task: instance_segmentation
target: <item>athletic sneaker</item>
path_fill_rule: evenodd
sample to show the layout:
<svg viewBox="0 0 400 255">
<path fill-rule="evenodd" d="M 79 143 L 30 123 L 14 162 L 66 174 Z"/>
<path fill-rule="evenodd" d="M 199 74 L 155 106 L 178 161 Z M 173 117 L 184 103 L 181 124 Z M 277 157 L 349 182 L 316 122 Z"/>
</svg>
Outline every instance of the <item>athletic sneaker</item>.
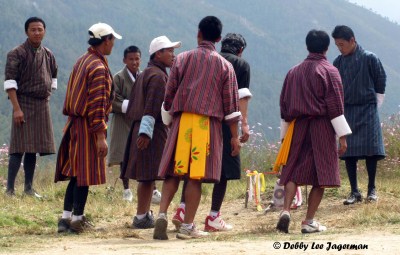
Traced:
<svg viewBox="0 0 400 255">
<path fill-rule="evenodd" d="M 132 226 L 135 229 L 145 229 L 154 228 L 155 224 L 154 216 L 153 215 L 152 211 L 149 212 L 145 214 L 147 215 L 144 218 L 140 219 L 137 218 L 137 216 L 135 216 L 133 221 Z"/>
<path fill-rule="evenodd" d="M 167 230 L 168 224 L 167 218 L 165 217 L 159 216 L 156 221 L 155 224 L 153 236 L 153 239 L 160 240 L 168 240 Z"/>
<path fill-rule="evenodd" d="M 290 220 L 290 216 L 289 212 L 285 211 L 282 211 L 280 215 L 280 217 L 276 227 L 277 230 L 281 232 L 287 233 L 290 231 L 288 231 Z"/>
<path fill-rule="evenodd" d="M 185 210 L 184 209 L 179 207 L 176 211 L 176 212 L 172 219 L 172 223 L 174 224 L 177 231 L 179 231 L 180 228 L 184 220 L 185 212 Z"/>
<path fill-rule="evenodd" d="M 130 189 L 127 189 L 123 191 L 123 200 L 130 202 L 132 202 L 133 198 L 133 195 Z"/>
<path fill-rule="evenodd" d="M 153 190 L 152 201 L 153 204 L 159 204 L 161 200 L 161 192 L 156 189 L 157 190 Z"/>
<path fill-rule="evenodd" d="M 222 218 L 219 212 L 216 218 L 214 218 L 211 216 L 210 215 L 206 217 L 205 222 L 205 228 L 204 230 L 208 232 L 228 231 L 229 231 L 233 229 L 233 226 L 229 224 L 226 224 L 224 220 Z"/>
<path fill-rule="evenodd" d="M 322 232 L 327 230 L 327 228 L 326 227 L 322 225 L 318 222 L 314 220 L 312 222 L 307 224 L 304 220 L 302 223 L 301 228 L 301 232 L 304 233 L 309 233 Z"/>
<path fill-rule="evenodd" d="M 209 235 L 209 233 L 202 231 L 197 229 L 195 225 L 190 229 L 185 227 L 182 225 L 179 230 L 176 236 L 176 238 L 185 240 L 188 239 L 194 239 L 201 238 L 205 237 Z"/>
</svg>

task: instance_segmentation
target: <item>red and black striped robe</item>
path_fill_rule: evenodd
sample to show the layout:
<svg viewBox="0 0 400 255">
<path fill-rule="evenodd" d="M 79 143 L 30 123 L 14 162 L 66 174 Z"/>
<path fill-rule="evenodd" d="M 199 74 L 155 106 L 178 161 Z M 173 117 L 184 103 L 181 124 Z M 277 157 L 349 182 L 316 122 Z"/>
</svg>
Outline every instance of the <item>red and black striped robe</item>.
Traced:
<svg viewBox="0 0 400 255">
<path fill-rule="evenodd" d="M 79 58 L 74 67 L 69 79 L 64 105 L 63 114 L 69 116 L 64 131 L 64 135 L 61 142 L 57 158 L 55 182 L 67 179 L 70 177 L 77 177 L 77 182 L 78 186 L 86 186 L 102 184 L 106 182 L 105 174 L 106 158 L 101 158 L 97 156 L 96 138 L 96 132 L 107 132 L 107 127 L 108 115 L 111 110 L 112 82 L 112 78 L 106 58 L 93 48 L 91 47 L 88 52 Z"/>
</svg>

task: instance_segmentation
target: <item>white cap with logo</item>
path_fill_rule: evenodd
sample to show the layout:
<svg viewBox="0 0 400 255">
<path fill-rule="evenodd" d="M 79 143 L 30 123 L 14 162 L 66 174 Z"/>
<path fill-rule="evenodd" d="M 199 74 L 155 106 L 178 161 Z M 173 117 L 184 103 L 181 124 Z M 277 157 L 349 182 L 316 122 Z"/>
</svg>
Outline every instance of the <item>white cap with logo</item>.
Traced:
<svg viewBox="0 0 400 255">
<path fill-rule="evenodd" d="M 88 28 L 90 29 L 88 30 L 94 34 L 89 36 L 92 38 L 102 39 L 100 38 L 102 37 L 111 34 L 117 39 L 122 39 L 122 36 L 115 32 L 112 27 L 105 23 L 97 23 Z"/>
<path fill-rule="evenodd" d="M 169 48 L 178 48 L 181 46 L 181 42 L 180 41 L 176 42 L 172 42 L 165 36 L 160 36 L 158 37 L 153 39 L 150 44 L 149 50 L 149 54 L 151 55 L 156 52 L 162 49 Z"/>
</svg>

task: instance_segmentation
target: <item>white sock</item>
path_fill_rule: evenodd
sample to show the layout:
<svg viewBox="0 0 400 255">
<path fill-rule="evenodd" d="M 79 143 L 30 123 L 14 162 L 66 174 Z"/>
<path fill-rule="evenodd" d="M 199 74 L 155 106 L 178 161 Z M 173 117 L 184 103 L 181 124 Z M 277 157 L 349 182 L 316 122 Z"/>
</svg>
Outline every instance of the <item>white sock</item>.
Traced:
<svg viewBox="0 0 400 255">
<path fill-rule="evenodd" d="M 126 189 L 124 189 L 124 192 L 129 192 L 130 190 L 130 188 Z"/>
<path fill-rule="evenodd" d="M 140 220 L 146 217 L 147 213 L 143 214 L 139 214 L 141 215 L 137 214 L 136 217 L 139 221 Z"/>
<path fill-rule="evenodd" d="M 217 217 L 219 213 L 220 212 L 211 210 L 209 214 L 211 217 L 215 219 L 216 217 L 217 219 Z"/>
<path fill-rule="evenodd" d="M 187 223 L 182 223 L 182 227 L 183 227 L 190 230 L 191 229 L 193 228 L 193 223 L 185 224 Z"/>
<path fill-rule="evenodd" d="M 83 215 L 75 216 L 77 215 L 72 215 L 72 221 L 82 220 L 83 219 Z"/>
<path fill-rule="evenodd" d="M 185 209 L 185 203 L 183 202 L 181 202 L 179 208 Z"/>
<path fill-rule="evenodd" d="M 70 219 L 72 216 L 72 211 L 66 211 L 64 210 L 62 215 L 62 219 Z"/>
<path fill-rule="evenodd" d="M 166 213 L 162 213 L 160 212 L 158 216 L 160 218 L 165 218 L 166 220 L 167 217 Z"/>
</svg>

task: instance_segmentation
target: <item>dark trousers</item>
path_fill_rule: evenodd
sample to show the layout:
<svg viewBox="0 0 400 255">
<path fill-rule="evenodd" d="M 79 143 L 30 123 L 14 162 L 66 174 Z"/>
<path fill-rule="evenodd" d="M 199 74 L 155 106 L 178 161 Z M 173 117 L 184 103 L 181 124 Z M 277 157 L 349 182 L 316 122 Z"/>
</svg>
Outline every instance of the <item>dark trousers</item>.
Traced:
<svg viewBox="0 0 400 255">
<path fill-rule="evenodd" d="M 351 188 L 351 192 L 355 193 L 359 193 L 358 185 L 357 180 L 357 166 L 358 158 L 354 157 L 350 157 L 345 159 L 346 168 L 350 183 Z M 366 157 L 365 162 L 366 160 L 366 166 L 368 174 L 369 181 L 368 182 L 368 192 L 369 192 L 374 189 L 375 189 L 375 180 L 376 176 L 377 164 L 378 159 L 375 157 Z"/>
<path fill-rule="evenodd" d="M 9 160 L 8 172 L 7 185 L 7 190 L 10 191 L 14 191 L 15 187 L 15 180 L 21 165 L 22 159 L 23 154 L 24 156 L 24 160 L 23 165 L 25 176 L 25 180 L 24 191 L 28 191 L 32 189 L 32 186 L 35 168 L 36 162 L 36 153 L 14 153 L 10 155 Z"/>
</svg>

